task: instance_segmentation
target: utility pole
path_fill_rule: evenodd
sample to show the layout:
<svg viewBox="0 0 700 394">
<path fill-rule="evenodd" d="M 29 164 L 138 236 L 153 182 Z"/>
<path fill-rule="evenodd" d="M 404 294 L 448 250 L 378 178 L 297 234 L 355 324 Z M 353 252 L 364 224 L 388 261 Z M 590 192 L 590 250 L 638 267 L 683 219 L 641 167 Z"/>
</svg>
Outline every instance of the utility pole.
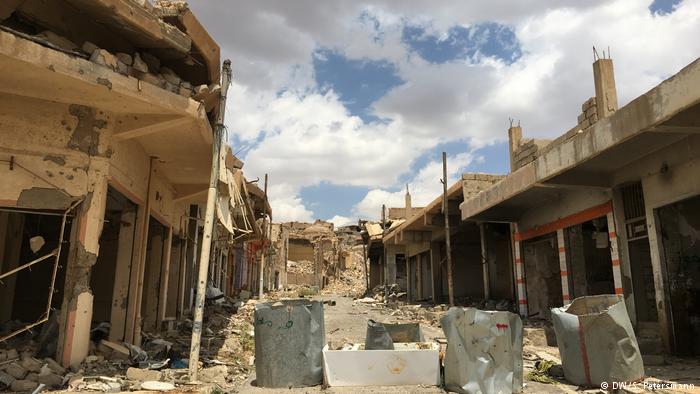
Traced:
<svg viewBox="0 0 700 394">
<path fill-rule="evenodd" d="M 266 225 L 267 213 L 265 212 L 267 204 L 268 174 L 265 174 L 264 183 L 264 194 L 263 211 L 264 213 L 262 225 L 262 243 L 261 258 L 259 276 L 259 300 L 262 300 L 264 293 L 264 279 L 265 257 L 266 253 L 265 252 L 266 236 L 268 231 Z"/>
<path fill-rule="evenodd" d="M 445 230 L 445 236 L 447 260 L 448 290 L 449 305 L 454 306 L 454 292 L 453 283 L 452 264 L 451 247 L 450 236 L 449 215 L 447 177 L 447 163 L 446 152 L 442 152 L 443 172 L 443 177 L 441 181 L 443 185 L 443 200 L 442 209 L 444 214 Z"/>
<path fill-rule="evenodd" d="M 481 245 L 482 269 L 484 289 L 484 299 L 489 301 L 490 297 L 490 279 L 488 253 L 488 247 L 486 235 L 486 223 L 483 222 L 479 223 Z"/>
<path fill-rule="evenodd" d="M 388 284 L 388 271 L 387 256 L 386 247 L 384 244 L 384 236 L 386 232 L 386 206 L 384 203 L 382 206 L 382 240 L 382 260 L 384 276 L 384 303 L 388 302 L 388 291 L 389 293 Z"/>
<path fill-rule="evenodd" d="M 192 335 L 191 348 L 189 362 L 189 380 L 194 383 L 197 379 L 198 366 L 206 288 L 214 222 L 220 166 L 220 156 L 224 131 L 224 117 L 226 105 L 226 97 L 231 78 L 231 62 L 227 59 L 223 64 L 221 75 L 221 90 L 217 117 L 213 132 L 212 147 L 212 163 L 205 215 L 204 230 L 200 256 Z"/>
</svg>

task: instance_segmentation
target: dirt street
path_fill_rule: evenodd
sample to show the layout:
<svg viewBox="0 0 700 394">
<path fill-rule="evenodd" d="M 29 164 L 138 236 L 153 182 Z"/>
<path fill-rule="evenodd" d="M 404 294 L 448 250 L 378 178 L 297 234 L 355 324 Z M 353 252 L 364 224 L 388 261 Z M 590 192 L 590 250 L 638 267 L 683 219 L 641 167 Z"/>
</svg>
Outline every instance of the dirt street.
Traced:
<svg viewBox="0 0 700 394">
<path fill-rule="evenodd" d="M 411 319 L 381 306 L 358 302 L 349 297 L 335 294 L 314 296 L 314 299 L 336 301 L 336 306 L 324 305 L 326 341 L 332 344 L 340 344 L 350 342 L 364 342 L 367 320 L 372 319 L 382 322 L 394 323 L 411 322 Z M 372 387 L 338 387 L 324 388 L 320 386 L 289 389 L 273 389 L 256 387 L 254 372 L 240 385 L 234 388 L 234 392 L 245 393 L 411 393 L 440 393 L 445 392 L 441 387 L 429 386 Z M 648 376 L 653 376 L 645 381 L 694 383 L 699 388 L 700 363 L 696 360 L 671 360 L 674 364 L 656 367 L 650 366 L 646 368 Z M 527 326 L 531 325 L 526 322 L 526 338 L 524 348 L 524 376 L 531 372 L 534 358 L 558 360 L 558 348 L 544 345 L 544 337 L 540 338 L 542 332 Z M 601 393 L 599 388 L 584 389 L 567 383 L 562 379 L 549 384 L 532 381 L 525 378 L 524 393 Z M 444 337 L 442 330 L 437 324 L 426 324 L 423 320 L 421 327 L 426 341 Z M 640 387 L 621 391 L 633 393 L 651 392 Z M 666 393 L 688 391 L 661 390 Z"/>
</svg>

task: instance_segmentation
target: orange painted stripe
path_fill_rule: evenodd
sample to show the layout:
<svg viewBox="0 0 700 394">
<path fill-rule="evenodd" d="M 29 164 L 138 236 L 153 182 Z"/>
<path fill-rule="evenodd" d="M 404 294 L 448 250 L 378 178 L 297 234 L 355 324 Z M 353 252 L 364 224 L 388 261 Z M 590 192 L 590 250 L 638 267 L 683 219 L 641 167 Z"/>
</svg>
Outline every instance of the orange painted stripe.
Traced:
<svg viewBox="0 0 700 394">
<path fill-rule="evenodd" d="M 618 237 L 617 236 L 616 232 L 612 231 L 613 232 L 609 232 L 609 237 L 610 239 L 614 239 Z"/>
<path fill-rule="evenodd" d="M 17 201 L 15 200 L 4 199 L 0 199 L 0 206 L 7 207 L 16 207 L 17 205 Z"/>
<path fill-rule="evenodd" d="M 613 259 L 612 262 L 612 266 L 620 266 L 620 260 L 618 259 Z"/>
<path fill-rule="evenodd" d="M 527 300 L 521 299 L 519 301 L 520 306 L 521 305 L 527 305 Z"/>
<path fill-rule="evenodd" d="M 516 258 L 515 260 L 515 264 L 522 264 L 522 259 L 520 258 Z"/>
<path fill-rule="evenodd" d="M 559 250 L 560 254 L 561 252 L 565 252 L 566 250 L 566 248 L 564 247 L 560 247 Z"/>
<path fill-rule="evenodd" d="M 583 324 L 580 315 L 578 319 L 579 321 L 579 325 L 578 329 L 580 345 L 580 349 L 584 371 L 584 372 L 588 386 L 592 386 L 591 382 L 589 361 L 586 346 L 585 338 L 583 330 Z"/>
<path fill-rule="evenodd" d="M 623 289 L 621 288 L 615 288 L 615 294 L 624 294 Z"/>
<path fill-rule="evenodd" d="M 570 299 L 570 295 L 566 294 L 563 294 L 563 300 L 565 301 L 569 301 Z"/>
<path fill-rule="evenodd" d="M 525 283 L 524 279 L 516 279 L 516 284 L 523 284 Z"/>
<path fill-rule="evenodd" d="M 568 216 L 547 224 L 530 229 L 523 232 L 515 233 L 514 236 L 517 241 L 520 241 L 529 239 L 554 232 L 561 229 L 586 222 L 596 218 L 601 217 L 612 211 L 612 202 L 610 201 L 605 203 L 588 209 Z"/>
<path fill-rule="evenodd" d="M 568 272 L 566 271 L 560 271 L 560 275 L 563 276 L 567 276 L 568 274 Z"/>
</svg>

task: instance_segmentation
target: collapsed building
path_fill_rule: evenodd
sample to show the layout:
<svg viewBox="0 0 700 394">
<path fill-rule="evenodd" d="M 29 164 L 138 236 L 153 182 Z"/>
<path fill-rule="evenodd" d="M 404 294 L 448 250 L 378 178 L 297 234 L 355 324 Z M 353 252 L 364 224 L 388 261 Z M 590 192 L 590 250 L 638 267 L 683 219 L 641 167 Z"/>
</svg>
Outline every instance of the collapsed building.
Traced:
<svg viewBox="0 0 700 394">
<path fill-rule="evenodd" d="M 388 273 L 402 262 L 407 266 L 409 300 L 441 302 L 446 294 L 445 228 L 441 213 L 445 208 L 449 215 L 455 297 L 479 297 L 486 300 L 510 299 L 522 316 L 549 318 L 550 308 L 559 307 L 582 295 L 623 294 L 642 352 L 648 355 L 663 352 L 679 355 L 700 355 L 700 172 L 700 59 L 619 109 L 612 59 L 600 58 L 593 63 L 595 96 L 584 101 L 574 127 L 552 141 L 524 138 L 520 124 L 509 127 L 511 172 L 505 176 L 469 173 L 449 188 L 447 206 L 438 198 L 420 212 L 394 228 L 376 231 L 387 251 Z"/>
<path fill-rule="evenodd" d="M 186 5 L 127 0 L 11 0 L 0 3 L 0 179 L 0 315 L 0 344 L 41 333 L 37 339 L 40 350 L 66 367 L 79 365 L 90 351 L 91 328 L 104 322 L 109 328 L 108 340 L 139 345 L 144 332 L 157 332 L 170 322 L 186 317 L 193 309 L 202 236 L 203 215 L 212 164 L 212 130 L 219 108 L 220 55 L 218 46 Z M 255 267 L 247 267 L 261 252 L 245 247 L 263 234 L 258 219 L 272 212 L 258 187 L 244 178 L 241 163 L 227 146 L 220 157 L 218 223 L 214 233 L 208 283 L 226 295 L 257 282 Z M 237 281 L 245 267 L 254 274 Z"/>
</svg>

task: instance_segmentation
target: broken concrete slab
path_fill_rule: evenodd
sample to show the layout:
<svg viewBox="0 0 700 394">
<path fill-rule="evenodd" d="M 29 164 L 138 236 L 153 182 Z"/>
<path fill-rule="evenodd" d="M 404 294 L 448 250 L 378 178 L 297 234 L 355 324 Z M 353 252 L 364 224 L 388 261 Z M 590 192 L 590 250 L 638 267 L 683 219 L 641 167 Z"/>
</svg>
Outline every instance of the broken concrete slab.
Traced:
<svg viewBox="0 0 700 394">
<path fill-rule="evenodd" d="M 146 381 L 141 384 L 141 389 L 143 390 L 162 391 L 168 391 L 173 390 L 176 388 L 175 387 L 172 383 L 156 381 Z"/>
<path fill-rule="evenodd" d="M 10 375 L 16 379 L 23 379 L 27 376 L 28 372 L 26 368 L 25 368 L 17 362 L 11 362 L 11 363 L 3 367 L 6 373 Z"/>
<path fill-rule="evenodd" d="M 128 66 L 131 66 L 133 63 L 133 59 L 131 55 L 121 52 L 117 52 L 116 55 L 117 59 L 123 63 Z"/>
<path fill-rule="evenodd" d="M 19 392 L 30 392 L 36 389 L 39 385 L 39 383 L 33 381 L 27 380 L 15 380 L 11 385 L 10 387 L 12 391 Z"/>
<path fill-rule="evenodd" d="M 224 365 L 218 365 L 213 367 L 205 368 L 201 369 L 198 374 L 199 381 L 210 383 L 225 384 L 226 382 L 226 377 L 228 374 L 228 368 Z"/>
<path fill-rule="evenodd" d="M 158 381 L 162 379 L 162 374 L 160 371 L 144 369 L 129 367 L 126 373 L 126 377 L 131 380 L 140 381 Z"/>
</svg>

